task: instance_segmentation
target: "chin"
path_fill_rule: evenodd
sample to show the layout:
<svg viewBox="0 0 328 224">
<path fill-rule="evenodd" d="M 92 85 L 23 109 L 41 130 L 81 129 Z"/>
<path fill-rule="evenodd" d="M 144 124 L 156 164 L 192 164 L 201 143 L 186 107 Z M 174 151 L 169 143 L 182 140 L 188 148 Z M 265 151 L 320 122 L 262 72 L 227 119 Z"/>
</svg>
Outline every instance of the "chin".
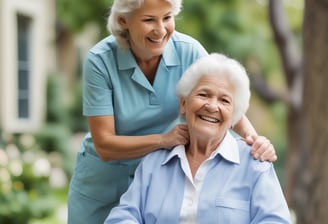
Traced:
<svg viewBox="0 0 328 224">
<path fill-rule="evenodd" d="M 149 50 L 154 53 L 156 52 L 160 54 L 162 54 L 163 51 L 167 43 L 167 41 L 163 41 L 163 42 L 159 44 L 155 44 L 151 45 Z"/>
<path fill-rule="evenodd" d="M 153 50 L 149 53 L 153 56 L 151 57 L 154 57 L 161 56 L 163 52 L 164 48 L 159 49 Z"/>
</svg>

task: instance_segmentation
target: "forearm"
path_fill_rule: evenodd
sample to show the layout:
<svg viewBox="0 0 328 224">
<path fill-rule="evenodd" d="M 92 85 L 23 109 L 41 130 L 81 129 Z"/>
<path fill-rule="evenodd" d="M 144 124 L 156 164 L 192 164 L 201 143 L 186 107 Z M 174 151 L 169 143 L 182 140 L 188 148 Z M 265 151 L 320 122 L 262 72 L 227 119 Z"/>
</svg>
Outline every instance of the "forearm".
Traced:
<svg viewBox="0 0 328 224">
<path fill-rule="evenodd" d="M 177 145 L 186 145 L 189 141 L 189 136 L 187 127 L 184 125 L 177 125 L 171 130 L 167 133 L 161 134 L 152 134 L 141 136 L 130 136 L 116 135 L 114 124 L 114 116 L 96 116 L 94 117 L 88 117 L 89 125 L 92 138 L 98 154 L 101 159 L 105 161 L 110 160 L 121 160 L 134 159 L 143 156 L 148 153 L 161 148 L 171 148 Z"/>
<path fill-rule="evenodd" d="M 125 160 L 138 158 L 159 148 L 161 148 L 161 134 L 153 134 L 155 135 L 135 136 L 122 136 L 112 135 L 104 137 L 101 139 L 94 139 L 96 149 L 98 154 L 101 159 L 105 161 L 112 160 Z"/>
<path fill-rule="evenodd" d="M 247 136 L 254 135 L 258 135 L 255 129 L 251 123 L 245 115 L 241 118 L 241 119 L 232 129 L 238 134 L 242 137 L 246 138 Z"/>
</svg>

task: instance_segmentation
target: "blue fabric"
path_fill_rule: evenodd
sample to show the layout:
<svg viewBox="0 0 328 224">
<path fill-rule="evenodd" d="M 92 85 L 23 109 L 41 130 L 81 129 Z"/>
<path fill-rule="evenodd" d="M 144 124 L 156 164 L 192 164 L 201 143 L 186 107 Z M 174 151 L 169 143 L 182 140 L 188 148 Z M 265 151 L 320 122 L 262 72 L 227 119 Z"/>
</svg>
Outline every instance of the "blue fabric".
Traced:
<svg viewBox="0 0 328 224">
<path fill-rule="evenodd" d="M 152 134 L 165 133 L 178 123 L 178 100 L 176 94 L 176 84 L 185 70 L 196 60 L 207 53 L 200 43 L 188 36 L 175 31 L 163 52 L 153 85 L 150 84 L 141 71 L 129 49 L 123 52 L 118 47 L 113 36 L 109 36 L 94 46 L 88 53 L 84 63 L 83 72 L 83 112 L 85 116 L 115 115 L 115 130 L 117 135 L 129 135 L 134 136 Z M 95 150 L 90 133 L 87 133 L 82 143 L 81 147 L 70 184 L 68 206 L 69 211 L 68 218 L 68 223 L 102 223 L 113 206 L 117 204 L 122 193 L 126 191 L 133 177 L 134 171 L 140 160 L 115 161 L 105 162 L 100 160 Z"/>
<path fill-rule="evenodd" d="M 211 224 L 211 223 L 222 224 L 236 223 L 240 224 L 259 223 L 291 223 L 289 211 L 279 182 L 272 163 L 255 161 L 250 154 L 250 147 L 244 142 L 236 139 L 237 143 L 237 147 L 230 147 L 231 151 L 235 149 L 238 151 L 231 153 L 222 152 L 218 148 L 218 153 L 213 159 L 211 167 L 206 175 L 199 199 L 198 214 L 198 223 Z M 122 197 L 119 205 L 112 210 L 105 223 L 107 224 L 122 223 L 142 223 L 147 224 L 158 223 L 179 223 L 179 216 L 184 193 L 185 175 L 181 167 L 180 157 L 178 155 L 176 147 L 172 152 L 165 150 L 160 150 L 147 155 L 140 164 L 136 171 L 135 177 L 127 192 Z M 239 153 L 240 163 L 237 156 L 231 157 Z"/>
<path fill-rule="evenodd" d="M 113 37 L 111 36 L 101 42 L 92 49 L 88 55 L 84 65 L 83 86 L 83 111 L 85 116 L 111 115 L 115 115 L 115 126 L 117 135 L 139 135 L 161 133 L 165 132 L 172 127 L 172 123 L 175 123 L 178 116 L 178 101 L 176 93 L 176 85 L 182 74 L 195 60 L 207 53 L 198 42 L 185 35 L 175 32 L 165 48 L 157 71 L 153 85 L 150 84 L 138 66 L 130 50 L 123 52 L 119 49 Z"/>
</svg>

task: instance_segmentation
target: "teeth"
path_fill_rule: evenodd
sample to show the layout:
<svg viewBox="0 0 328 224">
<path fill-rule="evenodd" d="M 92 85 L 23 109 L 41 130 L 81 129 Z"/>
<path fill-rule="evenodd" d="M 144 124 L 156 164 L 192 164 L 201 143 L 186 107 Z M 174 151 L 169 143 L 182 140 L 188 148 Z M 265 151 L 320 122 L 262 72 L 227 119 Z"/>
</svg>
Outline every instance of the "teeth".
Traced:
<svg viewBox="0 0 328 224">
<path fill-rule="evenodd" d="M 203 120 L 205 120 L 209 122 L 216 123 L 220 121 L 217 119 L 205 116 L 201 116 L 199 117 Z"/>
<path fill-rule="evenodd" d="M 152 42 L 160 43 L 164 40 L 163 39 L 159 39 L 157 40 L 149 38 Z"/>
</svg>

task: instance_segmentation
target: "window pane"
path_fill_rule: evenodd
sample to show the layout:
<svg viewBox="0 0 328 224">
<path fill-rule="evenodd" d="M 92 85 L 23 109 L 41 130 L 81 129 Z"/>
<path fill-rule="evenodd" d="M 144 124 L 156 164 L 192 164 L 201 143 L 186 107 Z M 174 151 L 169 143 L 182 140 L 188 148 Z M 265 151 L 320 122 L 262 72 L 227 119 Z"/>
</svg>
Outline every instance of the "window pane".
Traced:
<svg viewBox="0 0 328 224">
<path fill-rule="evenodd" d="M 18 112 L 19 114 L 18 113 L 19 118 L 27 118 L 29 117 L 29 113 L 28 108 L 29 108 L 28 103 L 29 103 L 27 99 L 20 99 L 19 102 L 20 108 Z"/>
<path fill-rule="evenodd" d="M 18 85 L 19 91 L 26 90 L 28 90 L 28 84 L 29 86 L 28 79 L 28 71 L 24 70 L 22 70 L 18 72 L 19 77 L 18 78 Z"/>
<path fill-rule="evenodd" d="M 18 107 L 18 118 L 29 118 L 30 96 L 30 75 L 31 77 L 30 70 L 30 35 L 31 37 L 30 22 L 31 24 L 30 18 L 24 16 L 18 15 L 17 18 L 17 30 L 18 38 L 17 36 L 18 56 L 18 69 L 17 73 L 18 77 L 18 101 L 17 99 Z"/>
</svg>

